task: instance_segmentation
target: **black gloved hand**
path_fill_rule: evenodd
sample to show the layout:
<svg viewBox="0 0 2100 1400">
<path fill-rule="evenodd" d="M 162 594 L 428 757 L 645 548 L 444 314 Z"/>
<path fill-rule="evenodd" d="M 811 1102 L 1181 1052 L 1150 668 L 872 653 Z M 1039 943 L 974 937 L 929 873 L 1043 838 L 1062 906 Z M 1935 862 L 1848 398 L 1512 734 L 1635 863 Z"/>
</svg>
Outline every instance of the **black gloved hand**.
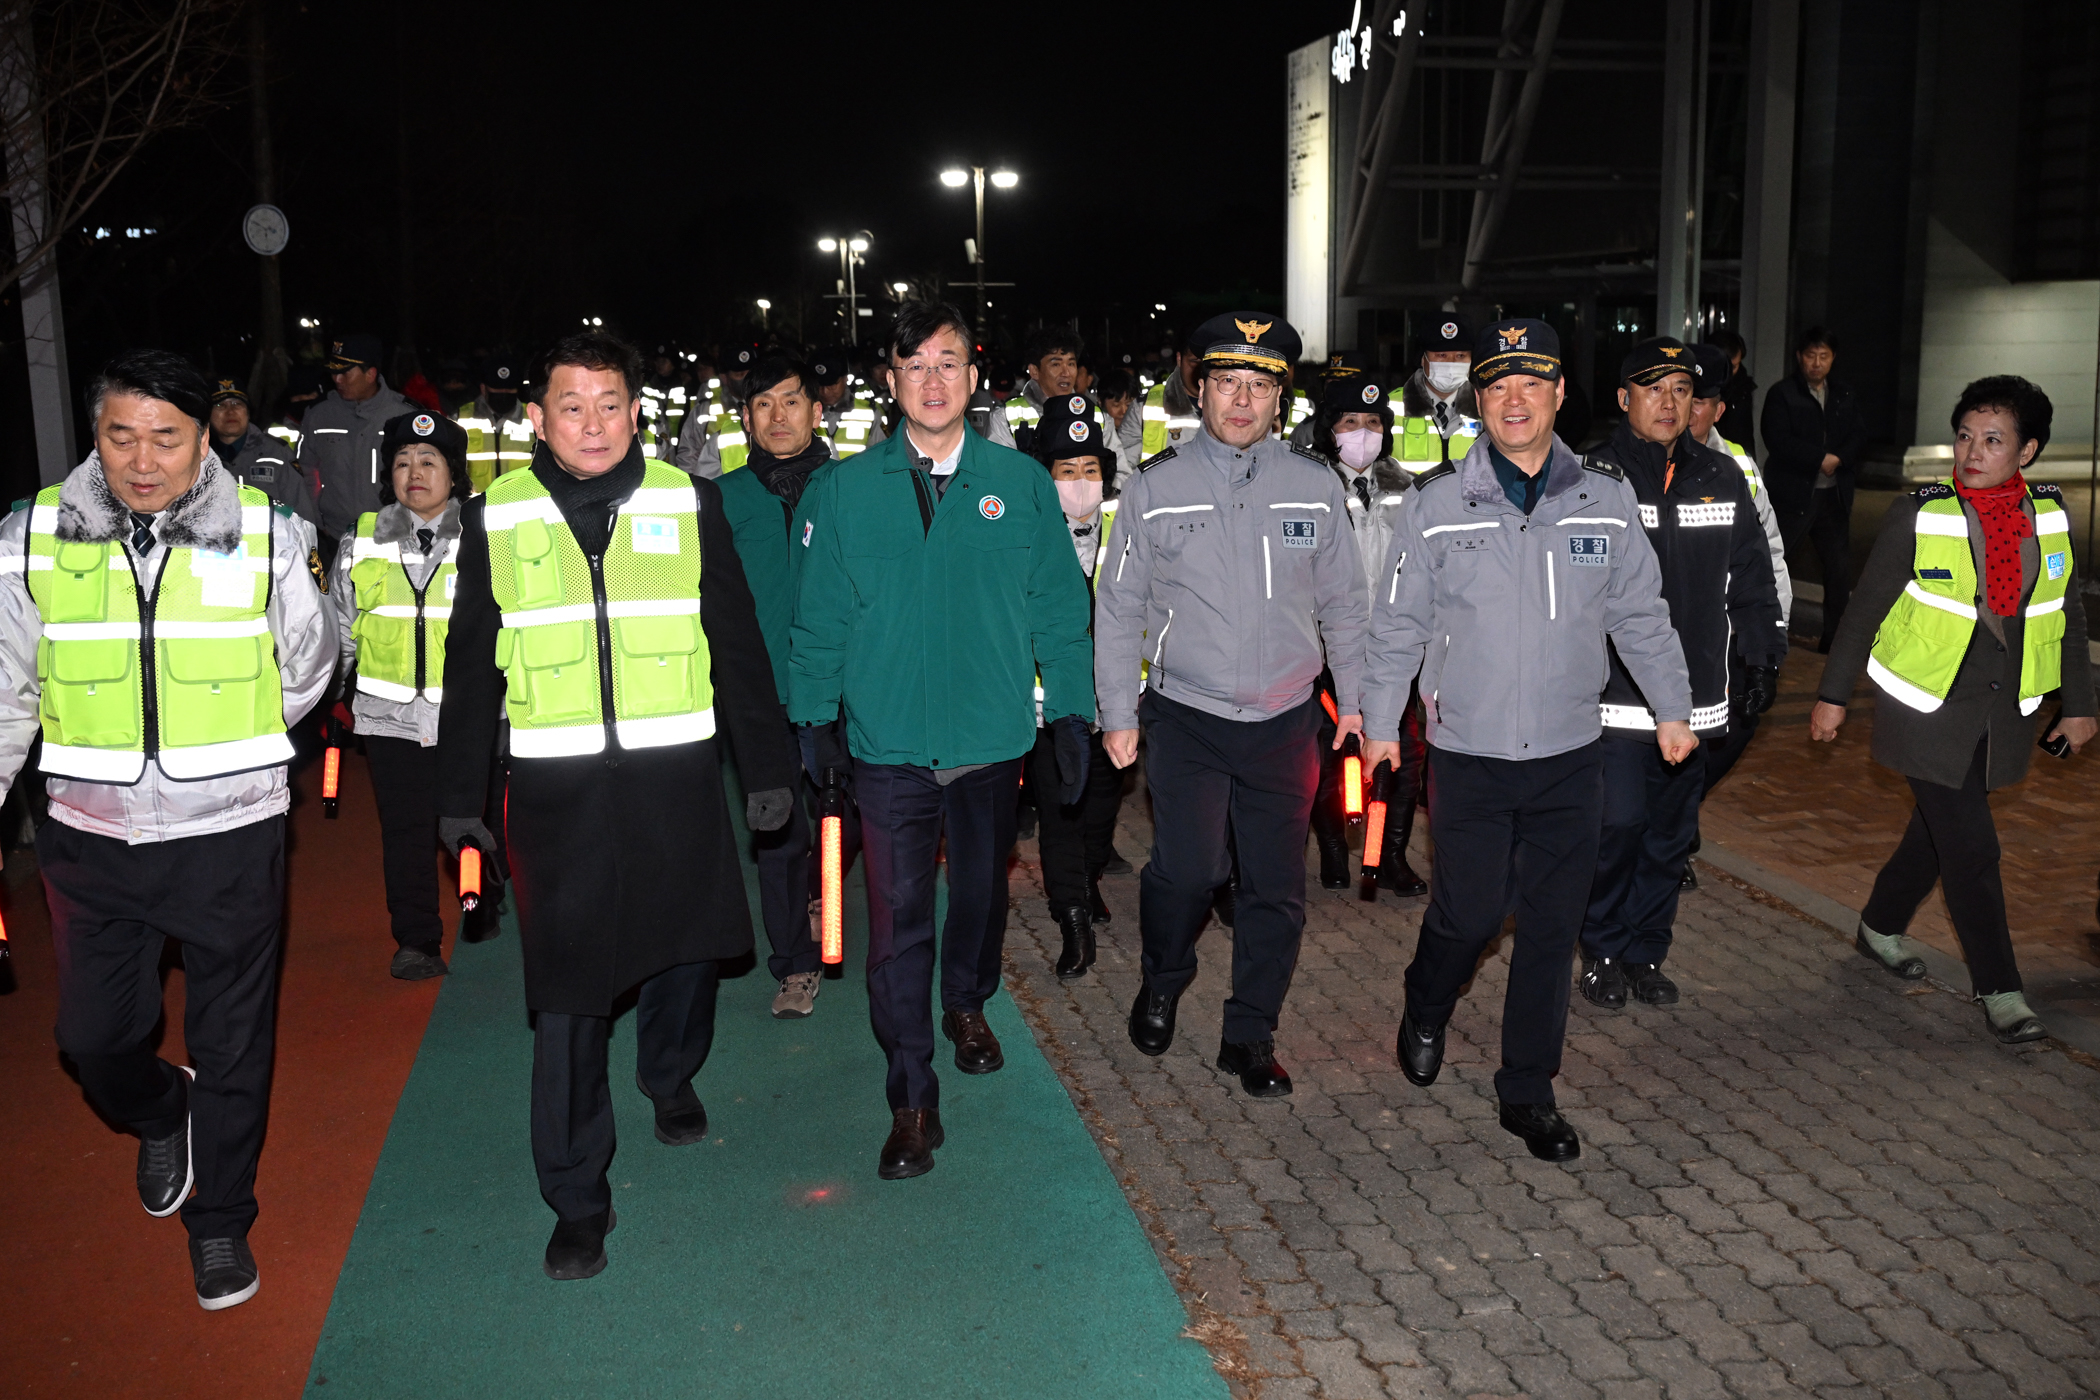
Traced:
<svg viewBox="0 0 2100 1400">
<path fill-rule="evenodd" d="M 1053 747 L 1060 780 L 1059 797 L 1060 806 L 1071 807 L 1079 803 L 1085 791 L 1090 767 L 1091 749 L 1089 727 L 1085 720 L 1077 716 L 1063 716 L 1051 723 Z"/>
<path fill-rule="evenodd" d="M 790 815 L 793 793 L 790 788 L 776 788 L 748 794 L 746 816 L 747 825 L 754 831 L 769 832 L 778 830 L 785 825 Z"/>
<path fill-rule="evenodd" d="M 1755 717 L 1769 710 L 1776 701 L 1778 692 L 1780 668 L 1776 666 L 1753 666 L 1748 668 L 1743 700 L 1745 716 Z"/>
<path fill-rule="evenodd" d="M 826 769 L 835 770 L 842 784 L 849 783 L 852 775 L 852 758 L 846 741 L 844 720 L 840 718 L 824 724 L 805 726 L 812 733 L 814 765 L 809 776 L 820 786 L 824 785 Z"/>
<path fill-rule="evenodd" d="M 473 844 L 486 855 L 492 855 L 498 846 L 495 840 L 479 817 L 439 817 L 439 834 L 441 843 L 448 852 L 456 858 L 459 854 L 463 844 Z"/>
</svg>

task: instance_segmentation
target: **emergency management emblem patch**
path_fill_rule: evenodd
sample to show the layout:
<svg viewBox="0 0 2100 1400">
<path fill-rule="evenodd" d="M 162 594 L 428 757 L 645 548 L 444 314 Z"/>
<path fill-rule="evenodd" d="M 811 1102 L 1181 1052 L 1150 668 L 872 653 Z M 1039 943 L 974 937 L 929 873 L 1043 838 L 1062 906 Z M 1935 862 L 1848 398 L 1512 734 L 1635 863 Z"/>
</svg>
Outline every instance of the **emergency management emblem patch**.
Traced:
<svg viewBox="0 0 2100 1400">
<path fill-rule="evenodd" d="M 988 520 L 996 520 L 1002 518 L 1004 511 L 1004 505 L 1002 499 L 997 496 L 985 496 L 978 502 L 978 509 L 982 517 Z"/>
<path fill-rule="evenodd" d="M 1570 564 L 1580 566 L 1609 566 L 1609 536 L 1570 536 L 1569 541 Z"/>
<path fill-rule="evenodd" d="M 1312 519 L 1286 519 L 1281 522 L 1283 546 L 1287 548 L 1312 549 L 1317 548 L 1317 522 Z"/>
<path fill-rule="evenodd" d="M 327 595 L 330 589 L 324 566 L 317 548 L 310 548 L 308 562 L 309 569 L 323 595 Z"/>
</svg>

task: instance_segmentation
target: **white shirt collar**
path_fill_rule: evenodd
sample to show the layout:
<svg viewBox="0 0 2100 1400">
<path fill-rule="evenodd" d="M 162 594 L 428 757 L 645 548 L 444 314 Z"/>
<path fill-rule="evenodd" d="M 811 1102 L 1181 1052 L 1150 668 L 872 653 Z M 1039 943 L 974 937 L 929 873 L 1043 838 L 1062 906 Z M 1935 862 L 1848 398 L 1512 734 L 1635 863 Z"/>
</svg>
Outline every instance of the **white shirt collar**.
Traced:
<svg viewBox="0 0 2100 1400">
<path fill-rule="evenodd" d="M 933 461 L 930 470 L 933 475 L 942 476 L 953 473 L 958 467 L 964 439 L 959 436 L 955 449 L 945 458 Z M 912 450 L 915 460 L 922 463 L 928 460 L 928 454 L 921 449 L 907 426 L 905 430 L 907 441 Z"/>
</svg>

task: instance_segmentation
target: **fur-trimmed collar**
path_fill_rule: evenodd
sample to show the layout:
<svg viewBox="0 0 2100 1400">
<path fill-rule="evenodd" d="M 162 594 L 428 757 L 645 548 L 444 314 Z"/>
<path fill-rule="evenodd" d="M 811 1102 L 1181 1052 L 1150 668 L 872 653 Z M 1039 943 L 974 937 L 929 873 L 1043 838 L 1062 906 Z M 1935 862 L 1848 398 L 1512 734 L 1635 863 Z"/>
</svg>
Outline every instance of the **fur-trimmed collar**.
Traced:
<svg viewBox="0 0 2100 1400">
<path fill-rule="evenodd" d="M 1382 457 L 1373 463 L 1368 472 L 1374 492 L 1379 495 L 1398 494 L 1407 491 L 1413 484 L 1411 475 L 1390 457 Z M 1362 475 L 1337 462 L 1332 466 L 1347 491 L 1352 489 L 1352 483 Z"/>
<path fill-rule="evenodd" d="M 208 447 L 196 482 L 160 513 L 159 543 L 170 548 L 193 548 L 231 554 L 241 548 L 242 514 L 237 482 Z M 73 470 L 61 487 L 55 534 L 62 541 L 101 543 L 124 540 L 130 535 L 130 512 L 109 487 L 98 452 L 91 452 L 87 460 Z"/>
<path fill-rule="evenodd" d="M 392 544 L 407 540 L 418 528 L 432 528 L 440 540 L 456 540 L 460 533 L 460 502 L 456 499 L 449 499 L 440 515 L 427 524 L 421 521 L 404 505 L 397 501 L 380 507 L 374 525 L 373 540 L 379 544 Z"/>
</svg>

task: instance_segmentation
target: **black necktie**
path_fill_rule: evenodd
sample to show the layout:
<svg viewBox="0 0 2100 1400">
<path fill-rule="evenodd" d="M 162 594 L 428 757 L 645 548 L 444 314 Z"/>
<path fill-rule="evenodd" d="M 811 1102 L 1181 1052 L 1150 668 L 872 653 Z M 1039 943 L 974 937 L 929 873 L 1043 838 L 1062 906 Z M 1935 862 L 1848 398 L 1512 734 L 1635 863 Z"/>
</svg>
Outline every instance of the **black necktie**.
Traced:
<svg viewBox="0 0 2100 1400">
<path fill-rule="evenodd" d="M 1360 475 L 1353 483 L 1362 506 L 1367 512 L 1371 507 L 1371 496 L 1367 481 Z"/>
<path fill-rule="evenodd" d="M 132 547 L 142 557 L 150 555 L 156 544 L 153 528 L 155 517 L 133 511 L 129 513 L 134 527 L 132 533 Z"/>
<path fill-rule="evenodd" d="M 1448 405 L 1440 401 L 1435 404 L 1436 418 L 1441 433 L 1447 425 Z"/>
<path fill-rule="evenodd" d="M 434 533 L 432 529 L 425 528 L 416 530 L 416 535 L 422 552 L 427 555 L 432 551 L 434 539 Z"/>
</svg>

